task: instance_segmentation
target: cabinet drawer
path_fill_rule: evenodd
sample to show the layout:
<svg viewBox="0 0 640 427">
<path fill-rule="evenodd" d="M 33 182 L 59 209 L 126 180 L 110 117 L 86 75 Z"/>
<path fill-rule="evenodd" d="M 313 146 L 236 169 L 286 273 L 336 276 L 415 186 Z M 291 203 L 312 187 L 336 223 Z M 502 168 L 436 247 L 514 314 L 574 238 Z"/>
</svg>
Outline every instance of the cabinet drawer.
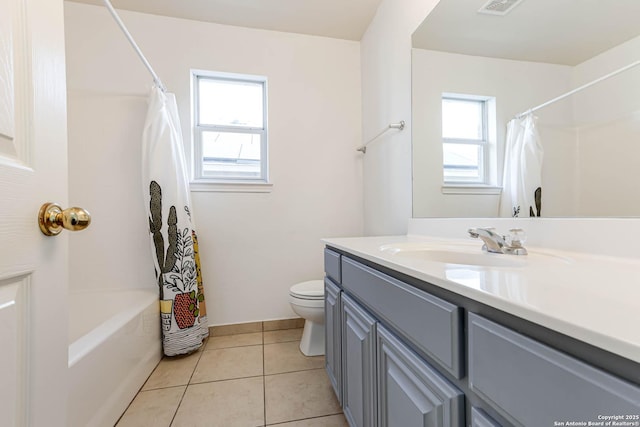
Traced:
<svg viewBox="0 0 640 427">
<path fill-rule="evenodd" d="M 464 374 L 462 363 L 462 332 L 461 309 L 452 304 L 343 256 L 342 263 L 342 280 L 343 288 L 355 296 L 377 316 L 395 329 L 397 333 L 418 350 L 434 359 L 445 369 L 457 378 L 461 378 Z"/>
<path fill-rule="evenodd" d="M 469 343 L 468 353 L 469 363 L 469 387 L 487 401 L 492 403 L 512 423 L 522 425 L 548 425 L 568 420 L 598 422 L 598 415 L 640 415 L 640 388 L 529 338 L 474 314 L 470 313 L 468 329 Z"/>
<path fill-rule="evenodd" d="M 325 248 L 324 253 L 324 260 L 325 272 L 326 276 L 332 279 L 335 283 L 340 284 L 341 282 L 341 256 L 340 254 L 329 249 Z"/>
</svg>

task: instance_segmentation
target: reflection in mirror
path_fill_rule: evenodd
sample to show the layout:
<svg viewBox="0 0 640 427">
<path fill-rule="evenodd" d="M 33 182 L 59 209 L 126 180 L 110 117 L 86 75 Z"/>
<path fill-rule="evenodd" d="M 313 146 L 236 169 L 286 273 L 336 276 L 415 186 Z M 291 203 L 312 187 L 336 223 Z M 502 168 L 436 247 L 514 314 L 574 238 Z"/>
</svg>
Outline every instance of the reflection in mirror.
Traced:
<svg viewBox="0 0 640 427">
<path fill-rule="evenodd" d="M 412 39 L 413 217 L 498 217 L 503 179 L 508 122 L 516 116 L 557 97 L 640 60 L 640 0 L 524 0 L 503 14 L 478 12 L 488 0 L 441 0 L 415 32 Z M 540 144 L 544 152 L 541 174 L 542 190 L 541 212 L 544 217 L 611 217 L 640 216 L 640 66 L 636 66 L 534 112 Z M 467 106 L 462 113 L 444 113 L 451 99 L 467 101 L 482 100 L 486 103 Z M 512 2 L 495 0 L 489 11 L 493 12 Z M 451 121 L 459 127 L 460 132 L 451 129 Z"/>
</svg>

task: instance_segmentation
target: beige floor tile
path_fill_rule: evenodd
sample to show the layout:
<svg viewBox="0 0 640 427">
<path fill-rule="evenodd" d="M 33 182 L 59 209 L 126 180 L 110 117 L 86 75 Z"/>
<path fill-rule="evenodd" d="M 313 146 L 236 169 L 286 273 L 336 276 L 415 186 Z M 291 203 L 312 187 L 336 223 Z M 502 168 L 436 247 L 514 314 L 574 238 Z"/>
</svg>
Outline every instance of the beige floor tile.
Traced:
<svg viewBox="0 0 640 427">
<path fill-rule="evenodd" d="M 254 427 L 264 425 L 264 406 L 263 377 L 255 377 L 236 380 L 223 381 L 191 385 L 187 389 L 179 409 L 171 427 Z"/>
<path fill-rule="evenodd" d="M 241 334 L 213 337 L 211 337 L 208 341 L 205 351 L 214 349 L 236 347 L 255 345 L 262 345 L 262 332 L 256 332 L 254 333 Z"/>
<path fill-rule="evenodd" d="M 168 388 L 139 392 L 115 427 L 139 427 L 144 426 L 165 427 L 169 427 L 180 402 L 185 391 L 186 386 Z"/>
<path fill-rule="evenodd" d="M 266 424 L 273 424 L 341 413 L 341 409 L 324 369 L 313 370 L 266 376 L 265 380 Z"/>
<path fill-rule="evenodd" d="M 264 343 L 266 344 L 283 342 L 296 341 L 299 343 L 302 335 L 303 329 L 299 328 L 294 329 L 289 329 L 273 331 L 265 331 L 263 334 Z"/>
<path fill-rule="evenodd" d="M 262 332 L 262 322 L 251 322 L 253 323 L 248 323 L 229 325 L 216 326 L 210 329 L 210 337 L 229 335 L 249 333 Z"/>
<path fill-rule="evenodd" d="M 325 417 L 312 418 L 298 421 L 276 424 L 270 424 L 270 426 L 285 427 L 349 427 L 349 426 L 343 414 L 334 415 Z"/>
<path fill-rule="evenodd" d="M 299 342 L 285 342 L 283 343 L 268 344 L 264 346 L 264 363 L 265 375 L 306 370 L 312 369 L 316 369 L 324 367 L 325 361 L 324 356 L 308 357 L 301 353 L 299 346 Z"/>
<path fill-rule="evenodd" d="M 268 321 L 263 322 L 263 330 L 268 331 L 288 329 L 297 328 L 302 328 L 304 325 L 304 318 L 294 318 L 292 319 L 287 319 Z"/>
<path fill-rule="evenodd" d="M 198 383 L 256 376 L 263 375 L 263 350 L 261 345 L 259 346 L 252 346 L 228 348 L 208 350 L 203 352 L 199 362 L 192 376 L 191 383 Z"/>
<path fill-rule="evenodd" d="M 182 385 L 187 385 L 196 366 L 200 357 L 203 353 L 201 350 L 190 355 L 184 356 L 164 357 L 147 380 L 142 390 L 146 390 L 170 387 Z"/>
</svg>

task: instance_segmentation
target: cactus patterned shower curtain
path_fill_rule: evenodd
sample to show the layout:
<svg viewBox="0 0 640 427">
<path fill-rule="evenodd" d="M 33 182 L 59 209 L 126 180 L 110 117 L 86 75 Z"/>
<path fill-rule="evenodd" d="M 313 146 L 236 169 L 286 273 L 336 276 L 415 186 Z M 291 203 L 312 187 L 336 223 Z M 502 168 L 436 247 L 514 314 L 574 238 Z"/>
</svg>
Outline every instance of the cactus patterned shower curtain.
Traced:
<svg viewBox="0 0 640 427">
<path fill-rule="evenodd" d="M 196 233 L 191 215 L 190 198 L 181 129 L 174 95 L 154 86 L 149 97 L 149 105 L 143 135 L 143 182 L 145 202 L 149 219 L 149 228 L 157 282 L 159 289 L 163 350 L 165 355 L 170 356 L 189 353 L 199 348 L 208 334 L 208 328 Z"/>
</svg>

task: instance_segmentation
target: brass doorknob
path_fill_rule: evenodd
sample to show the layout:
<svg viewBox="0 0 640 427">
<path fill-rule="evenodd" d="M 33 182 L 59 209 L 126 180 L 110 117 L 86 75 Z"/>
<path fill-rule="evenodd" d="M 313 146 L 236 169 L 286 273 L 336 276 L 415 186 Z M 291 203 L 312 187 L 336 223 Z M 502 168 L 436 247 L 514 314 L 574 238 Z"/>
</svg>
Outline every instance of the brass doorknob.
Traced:
<svg viewBox="0 0 640 427">
<path fill-rule="evenodd" d="M 77 231 L 82 230 L 88 227 L 91 221 L 90 213 L 82 208 L 74 207 L 63 210 L 57 203 L 46 203 L 41 206 L 38 217 L 39 226 L 42 233 L 48 236 L 54 236 L 59 234 L 63 228 L 72 231 Z"/>
</svg>

